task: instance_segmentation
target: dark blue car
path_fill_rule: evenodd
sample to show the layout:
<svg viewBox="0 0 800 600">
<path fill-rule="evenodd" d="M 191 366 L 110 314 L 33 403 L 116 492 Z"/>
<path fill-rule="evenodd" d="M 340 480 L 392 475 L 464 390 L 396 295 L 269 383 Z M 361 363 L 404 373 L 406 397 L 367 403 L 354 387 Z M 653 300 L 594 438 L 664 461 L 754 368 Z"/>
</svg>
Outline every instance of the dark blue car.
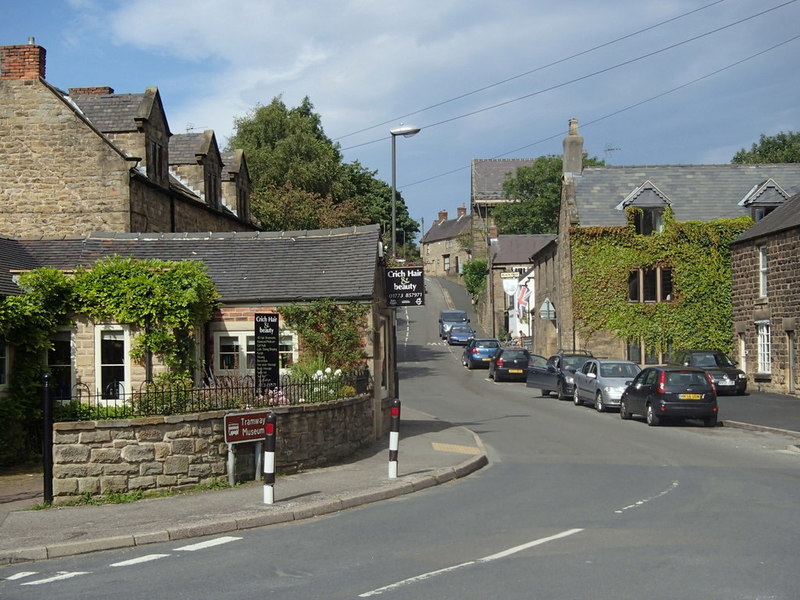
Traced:
<svg viewBox="0 0 800 600">
<path fill-rule="evenodd" d="M 492 338 L 475 338 L 468 343 L 464 350 L 462 357 L 462 363 L 467 369 L 482 368 L 488 369 L 490 364 L 491 359 L 501 347 L 499 340 Z"/>
<path fill-rule="evenodd" d="M 475 336 L 475 332 L 469 325 L 453 325 L 450 329 L 447 335 L 447 340 L 449 345 L 467 345 Z"/>
</svg>

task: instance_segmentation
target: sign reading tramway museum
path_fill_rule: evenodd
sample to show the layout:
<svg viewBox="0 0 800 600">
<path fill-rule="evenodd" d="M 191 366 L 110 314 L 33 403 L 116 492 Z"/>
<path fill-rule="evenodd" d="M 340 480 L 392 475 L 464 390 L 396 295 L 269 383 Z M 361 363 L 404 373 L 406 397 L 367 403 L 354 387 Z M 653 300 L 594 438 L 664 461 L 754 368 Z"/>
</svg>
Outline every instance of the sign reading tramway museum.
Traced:
<svg viewBox="0 0 800 600">
<path fill-rule="evenodd" d="M 424 271 L 423 267 L 391 267 L 386 270 L 387 305 L 390 307 L 409 306 L 423 306 L 425 298 Z"/>
</svg>

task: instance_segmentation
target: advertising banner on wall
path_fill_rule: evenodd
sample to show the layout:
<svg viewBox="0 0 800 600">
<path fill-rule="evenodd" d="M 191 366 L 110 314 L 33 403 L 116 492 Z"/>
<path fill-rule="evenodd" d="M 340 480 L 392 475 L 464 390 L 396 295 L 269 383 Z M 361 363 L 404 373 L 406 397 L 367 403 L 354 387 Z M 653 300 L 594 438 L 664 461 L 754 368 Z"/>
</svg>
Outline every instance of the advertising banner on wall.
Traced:
<svg viewBox="0 0 800 600">
<path fill-rule="evenodd" d="M 420 267 L 387 267 L 386 274 L 387 306 L 391 307 L 410 306 L 423 306 L 425 298 L 424 269 Z"/>
</svg>

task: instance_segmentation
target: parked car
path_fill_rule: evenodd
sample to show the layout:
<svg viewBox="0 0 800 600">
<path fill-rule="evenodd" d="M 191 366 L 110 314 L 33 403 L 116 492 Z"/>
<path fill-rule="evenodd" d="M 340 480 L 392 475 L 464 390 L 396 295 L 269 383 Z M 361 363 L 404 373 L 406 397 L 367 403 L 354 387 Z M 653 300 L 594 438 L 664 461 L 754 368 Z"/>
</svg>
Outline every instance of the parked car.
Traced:
<svg viewBox="0 0 800 600">
<path fill-rule="evenodd" d="M 525 381 L 531 356 L 528 350 L 520 347 L 504 347 L 499 349 L 489 361 L 489 370 L 488 377 L 496 382 L 503 381 Z"/>
<path fill-rule="evenodd" d="M 721 352 L 713 350 L 681 350 L 673 353 L 668 363 L 674 365 L 698 367 L 708 372 L 714 380 L 718 393 L 725 392 L 735 393 L 741 395 L 745 394 L 747 387 L 747 377 L 743 370 L 737 368 L 737 363 Z"/>
<path fill-rule="evenodd" d="M 716 426 L 718 417 L 717 393 L 712 378 L 707 372 L 699 368 L 676 366 L 658 366 L 647 368 L 641 371 L 623 393 L 620 403 L 620 417 L 625 420 L 630 419 L 633 414 L 644 415 L 649 426 L 655 426 L 668 418 L 691 419 L 701 419 L 707 427 Z"/>
<path fill-rule="evenodd" d="M 586 402 L 593 404 L 597 412 L 604 412 L 610 407 L 619 407 L 620 399 L 626 387 L 631 384 L 636 375 L 641 371 L 639 365 L 632 361 L 622 360 L 592 358 L 586 361 L 574 375 L 574 386 L 573 399 L 576 407 Z"/>
<path fill-rule="evenodd" d="M 540 389 L 543 396 L 549 395 L 551 391 L 556 391 L 559 399 L 569 399 L 573 397 L 574 387 L 574 374 L 588 359 L 593 357 L 591 352 L 583 350 L 575 351 L 562 350 L 550 357 L 544 367 L 533 365 L 529 368 L 526 380 L 526 386 Z"/>
<path fill-rule="evenodd" d="M 469 323 L 470 321 L 465 311 L 457 310 L 444 310 L 440 312 L 439 321 L 439 338 L 445 340 L 450 329 L 455 325 L 464 325 Z"/>
<path fill-rule="evenodd" d="M 492 338 L 474 338 L 465 346 L 462 358 L 462 363 L 467 369 L 482 368 L 488 368 L 490 360 L 501 346 L 499 340 Z"/>
<path fill-rule="evenodd" d="M 468 325 L 453 325 L 450 329 L 447 335 L 447 340 L 449 345 L 466 345 L 469 341 L 475 337 L 476 332 Z"/>
</svg>

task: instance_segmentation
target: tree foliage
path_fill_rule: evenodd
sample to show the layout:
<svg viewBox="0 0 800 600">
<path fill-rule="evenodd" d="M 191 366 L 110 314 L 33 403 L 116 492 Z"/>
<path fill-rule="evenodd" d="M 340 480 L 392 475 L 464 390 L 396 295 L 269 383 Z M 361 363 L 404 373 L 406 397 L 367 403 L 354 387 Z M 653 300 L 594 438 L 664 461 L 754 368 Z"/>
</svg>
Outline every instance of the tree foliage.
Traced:
<svg viewBox="0 0 800 600">
<path fill-rule="evenodd" d="M 471 294 L 474 299 L 485 291 L 487 286 L 488 262 L 486 259 L 473 259 L 464 263 L 463 274 L 465 288 Z"/>
<path fill-rule="evenodd" d="M 265 227 L 271 230 L 295 230 L 349 226 L 373 223 L 383 224 L 386 231 L 391 230 L 391 186 L 376 178 L 376 171 L 370 171 L 357 162 L 344 163 L 339 147 L 324 132 L 319 114 L 315 113 L 307 96 L 298 107 L 288 108 L 279 96 L 265 106 L 259 105 L 246 116 L 234 120 L 234 134 L 229 140 L 228 149 L 242 148 L 245 152 L 252 181 L 252 211 Z M 396 204 L 398 237 L 400 241 L 413 239 L 420 226 L 410 218 L 402 197 L 398 193 Z"/>
<path fill-rule="evenodd" d="M 499 204 L 493 210 L 492 215 L 499 234 L 529 234 L 556 233 L 558 228 L 563 162 L 562 157 L 557 155 L 548 155 L 537 158 L 530 166 L 519 167 L 515 175 L 509 176 L 503 185 L 504 194 L 511 202 Z M 583 160 L 584 166 L 604 165 L 604 161 L 586 156 Z"/>
<path fill-rule="evenodd" d="M 754 143 L 749 151 L 742 149 L 735 154 L 731 162 L 737 164 L 782 163 L 795 163 L 800 162 L 800 132 L 781 132 L 774 136 L 766 136 L 762 134 L 758 143 Z"/>
</svg>

